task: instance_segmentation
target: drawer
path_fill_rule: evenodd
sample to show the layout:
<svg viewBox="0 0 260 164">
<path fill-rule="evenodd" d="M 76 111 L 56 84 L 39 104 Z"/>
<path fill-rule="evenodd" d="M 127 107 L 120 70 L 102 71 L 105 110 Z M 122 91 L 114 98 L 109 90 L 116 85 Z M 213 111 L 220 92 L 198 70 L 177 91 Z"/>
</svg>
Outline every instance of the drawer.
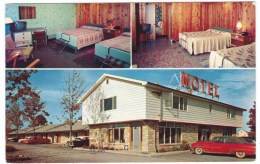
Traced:
<svg viewBox="0 0 260 164">
<path fill-rule="evenodd" d="M 27 32 L 25 33 L 15 33 L 14 37 L 15 35 L 15 40 L 18 41 L 28 40 L 32 40 L 32 36 L 31 32 Z"/>
</svg>

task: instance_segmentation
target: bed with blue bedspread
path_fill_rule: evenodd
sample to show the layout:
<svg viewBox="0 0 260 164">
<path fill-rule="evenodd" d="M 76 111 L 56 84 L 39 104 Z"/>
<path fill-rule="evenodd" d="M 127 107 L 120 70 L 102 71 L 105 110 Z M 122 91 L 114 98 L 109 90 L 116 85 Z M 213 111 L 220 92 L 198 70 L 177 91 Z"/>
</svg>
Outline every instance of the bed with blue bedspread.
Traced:
<svg viewBox="0 0 260 164">
<path fill-rule="evenodd" d="M 121 61 L 123 61 L 127 63 L 124 67 L 130 67 L 130 62 L 131 58 L 130 51 L 131 47 L 130 46 L 131 36 L 130 32 L 125 32 L 121 34 L 121 35 L 111 39 L 105 40 L 96 44 L 95 45 L 95 60 L 100 61 L 101 61 L 109 57 L 110 56 Z"/>
</svg>

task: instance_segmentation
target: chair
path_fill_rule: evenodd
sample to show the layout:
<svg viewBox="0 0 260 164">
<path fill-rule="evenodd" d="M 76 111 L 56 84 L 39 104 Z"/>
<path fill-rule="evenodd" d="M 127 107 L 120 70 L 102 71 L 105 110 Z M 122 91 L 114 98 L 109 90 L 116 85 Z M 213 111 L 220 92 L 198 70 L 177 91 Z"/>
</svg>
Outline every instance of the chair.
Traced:
<svg viewBox="0 0 260 164">
<path fill-rule="evenodd" d="M 17 42 L 13 41 L 13 40 L 10 34 L 9 34 L 5 36 L 6 44 L 6 59 L 7 63 L 8 61 L 16 56 L 15 60 L 18 59 L 16 58 L 20 56 L 24 59 L 25 63 L 27 59 L 28 59 L 31 55 L 33 59 L 33 47 L 30 46 L 28 42 L 27 47 L 17 47 L 16 44 L 21 42 Z"/>
<path fill-rule="evenodd" d="M 139 29 L 140 33 L 144 34 L 146 37 L 146 43 L 149 39 L 149 37 L 151 28 L 151 24 L 140 24 Z"/>
<path fill-rule="evenodd" d="M 46 38 L 46 31 L 44 30 L 40 30 L 42 31 L 34 31 L 32 32 L 33 36 L 34 49 L 37 49 L 37 47 L 42 45 L 46 46 L 47 45 Z"/>
</svg>

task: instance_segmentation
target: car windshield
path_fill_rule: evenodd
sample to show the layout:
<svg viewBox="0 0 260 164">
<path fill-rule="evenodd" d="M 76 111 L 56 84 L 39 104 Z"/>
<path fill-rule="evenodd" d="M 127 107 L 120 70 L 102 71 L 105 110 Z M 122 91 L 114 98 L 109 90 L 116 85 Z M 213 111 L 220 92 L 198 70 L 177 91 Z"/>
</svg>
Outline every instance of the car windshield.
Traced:
<svg viewBox="0 0 260 164">
<path fill-rule="evenodd" d="M 255 140 L 254 140 L 250 138 L 241 138 L 239 139 L 243 140 L 248 143 L 256 143 Z"/>
</svg>

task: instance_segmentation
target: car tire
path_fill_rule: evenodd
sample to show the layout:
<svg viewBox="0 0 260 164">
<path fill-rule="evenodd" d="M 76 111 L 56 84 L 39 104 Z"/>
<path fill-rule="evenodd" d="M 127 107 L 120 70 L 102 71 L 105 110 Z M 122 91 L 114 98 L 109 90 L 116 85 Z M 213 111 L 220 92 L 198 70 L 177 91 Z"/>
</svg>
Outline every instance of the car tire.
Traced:
<svg viewBox="0 0 260 164">
<path fill-rule="evenodd" d="M 198 155 L 202 155 L 203 153 L 203 152 L 202 148 L 198 147 L 195 148 L 195 153 Z"/>
<path fill-rule="evenodd" d="M 70 141 L 68 141 L 65 143 L 65 147 L 70 147 Z"/>
<path fill-rule="evenodd" d="M 70 147 L 74 147 L 74 142 L 70 142 Z"/>
<path fill-rule="evenodd" d="M 246 153 L 242 151 L 243 152 L 236 152 L 235 154 L 237 158 L 245 158 L 246 157 Z"/>
</svg>

